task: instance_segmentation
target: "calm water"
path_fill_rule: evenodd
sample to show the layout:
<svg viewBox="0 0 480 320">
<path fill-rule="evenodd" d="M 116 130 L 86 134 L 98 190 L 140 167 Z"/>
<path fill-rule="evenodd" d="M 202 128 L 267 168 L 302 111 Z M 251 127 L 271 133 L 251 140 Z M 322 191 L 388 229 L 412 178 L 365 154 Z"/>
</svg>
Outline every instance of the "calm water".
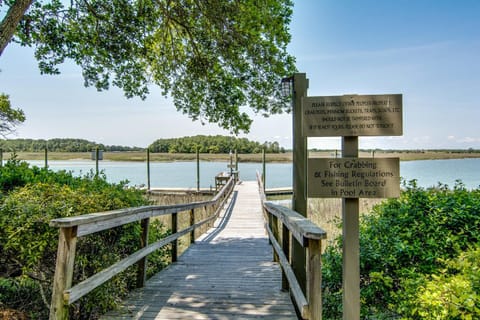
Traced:
<svg viewBox="0 0 480 320">
<path fill-rule="evenodd" d="M 480 184 L 480 159 L 457 159 L 453 160 L 429 160 L 400 162 L 400 175 L 406 180 L 417 179 L 419 185 L 425 187 L 435 186 L 440 182 L 453 187 L 457 179 L 461 180 L 469 189 L 478 188 Z M 150 163 L 151 181 L 151 187 L 196 187 L 196 161 L 190 162 L 154 162 Z M 139 186 L 147 184 L 147 174 L 146 163 L 138 162 L 122 162 L 100 161 L 99 168 L 106 174 L 108 181 L 115 182 L 127 180 L 133 185 Z M 292 165 L 288 163 L 273 163 L 267 165 L 266 188 L 289 187 L 292 183 Z M 228 170 L 226 162 L 200 162 L 200 187 L 207 188 L 214 185 L 214 176 L 220 172 Z M 77 175 L 84 174 L 95 169 L 95 161 L 49 161 L 49 167 L 53 170 L 65 170 L 72 171 Z M 240 179 L 245 180 L 256 180 L 256 170 L 262 171 L 262 163 L 239 163 Z M 30 161 L 31 165 L 44 166 L 44 161 Z"/>
</svg>

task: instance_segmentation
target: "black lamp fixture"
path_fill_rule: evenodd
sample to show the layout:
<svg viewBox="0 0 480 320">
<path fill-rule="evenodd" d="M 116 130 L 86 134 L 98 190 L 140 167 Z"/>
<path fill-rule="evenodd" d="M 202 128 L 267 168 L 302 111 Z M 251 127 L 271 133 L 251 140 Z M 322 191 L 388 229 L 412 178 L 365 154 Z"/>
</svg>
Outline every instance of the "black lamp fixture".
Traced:
<svg viewBox="0 0 480 320">
<path fill-rule="evenodd" d="M 294 77 L 292 76 L 284 78 L 281 79 L 281 90 L 282 96 L 287 97 L 292 95 L 293 87 L 293 83 Z"/>
</svg>

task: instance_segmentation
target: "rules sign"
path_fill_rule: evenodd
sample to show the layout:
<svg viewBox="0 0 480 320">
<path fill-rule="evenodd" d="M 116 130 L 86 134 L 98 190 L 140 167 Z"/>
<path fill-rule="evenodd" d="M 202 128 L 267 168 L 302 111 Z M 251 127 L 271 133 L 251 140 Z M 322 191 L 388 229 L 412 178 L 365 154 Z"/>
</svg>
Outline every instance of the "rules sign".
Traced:
<svg viewBox="0 0 480 320">
<path fill-rule="evenodd" d="M 402 94 L 388 94 L 386 95 L 355 95 L 333 96 L 305 97 L 302 104 L 303 128 L 303 136 L 312 137 L 355 136 L 400 136 L 403 134 L 402 115 Z"/>
</svg>

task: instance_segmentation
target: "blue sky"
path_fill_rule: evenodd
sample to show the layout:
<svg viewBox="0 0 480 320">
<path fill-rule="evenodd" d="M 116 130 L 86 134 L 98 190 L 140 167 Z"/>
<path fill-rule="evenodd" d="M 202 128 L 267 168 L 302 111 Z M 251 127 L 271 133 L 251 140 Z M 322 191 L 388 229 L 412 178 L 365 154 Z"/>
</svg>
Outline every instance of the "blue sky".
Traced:
<svg viewBox="0 0 480 320">
<path fill-rule="evenodd" d="M 399 137 L 360 138 L 360 148 L 408 149 L 457 148 L 480 148 L 480 105 L 476 99 L 480 91 L 480 1 L 476 0 L 390 0 L 376 1 L 354 0 L 296 0 L 291 26 L 292 40 L 289 50 L 297 59 L 297 70 L 306 73 L 310 81 L 308 96 L 355 94 L 372 94 L 403 93 L 404 106 L 404 135 Z M 177 112 L 173 104 L 156 90 L 144 101 L 125 98 L 120 90 L 114 88 L 107 92 L 98 92 L 93 88 L 84 88 L 80 70 L 75 66 L 68 64 L 63 67 L 60 76 L 43 76 L 39 74 L 32 50 L 9 45 L 0 59 L 0 90 L 10 95 L 13 105 L 22 108 L 27 116 L 27 120 L 12 138 L 45 138 L 66 137 L 83 138 L 107 144 L 146 146 L 157 138 L 204 134 L 230 134 L 213 124 L 204 126 Z M 291 114 L 269 117 L 255 117 L 251 132 L 246 137 L 259 141 L 278 141 L 282 146 L 291 147 Z M 309 138 L 309 147 L 328 148 L 340 148 L 339 139 Z"/>
</svg>

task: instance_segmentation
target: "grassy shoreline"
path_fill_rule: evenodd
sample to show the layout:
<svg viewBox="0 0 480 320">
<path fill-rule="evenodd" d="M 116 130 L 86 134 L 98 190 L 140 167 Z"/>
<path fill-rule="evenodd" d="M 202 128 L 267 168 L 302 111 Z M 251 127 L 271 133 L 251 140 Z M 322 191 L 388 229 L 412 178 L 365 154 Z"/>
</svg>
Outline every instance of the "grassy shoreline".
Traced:
<svg viewBox="0 0 480 320">
<path fill-rule="evenodd" d="M 464 152 L 443 150 L 444 151 L 407 151 L 395 152 L 376 150 L 374 156 L 379 158 L 392 157 L 398 157 L 402 161 L 424 160 L 453 159 L 480 158 L 480 153 L 476 152 Z M 133 151 L 135 152 L 103 152 L 104 160 L 113 161 L 146 161 L 146 152 Z M 174 153 L 150 153 L 150 160 L 154 162 L 191 161 L 196 160 L 196 154 Z M 91 160 L 91 152 L 48 152 L 48 160 Z M 292 151 L 287 153 L 271 154 L 266 154 L 266 162 L 292 162 Z M 44 160 L 44 152 L 17 152 L 17 158 L 21 160 Z M 200 154 L 201 161 L 230 161 L 230 154 Z M 239 162 L 262 162 L 262 154 L 238 154 Z M 335 151 L 310 151 L 310 157 L 314 158 L 321 157 L 335 157 Z M 372 152 L 360 151 L 359 156 L 369 158 L 373 156 Z M 11 153 L 3 152 L 3 159 L 6 160 L 11 157 Z"/>
</svg>

